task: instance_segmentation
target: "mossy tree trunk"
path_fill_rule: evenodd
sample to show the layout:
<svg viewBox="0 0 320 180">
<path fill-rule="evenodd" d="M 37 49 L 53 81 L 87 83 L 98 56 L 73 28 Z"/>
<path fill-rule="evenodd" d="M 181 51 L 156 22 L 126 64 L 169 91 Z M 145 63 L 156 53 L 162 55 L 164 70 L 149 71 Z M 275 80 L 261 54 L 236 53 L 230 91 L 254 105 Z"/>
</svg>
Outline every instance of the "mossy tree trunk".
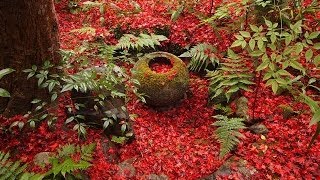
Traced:
<svg viewBox="0 0 320 180">
<path fill-rule="evenodd" d="M 37 84 L 35 80 L 26 80 L 27 74 L 21 71 L 29 68 L 33 65 L 41 66 L 45 60 L 49 60 L 55 64 L 59 61 L 59 55 L 57 51 L 59 48 L 58 27 L 53 0 L 0 0 L 0 69 L 7 68 L 12 68 L 16 70 L 15 72 L 4 77 L 0 82 L 0 86 L 12 93 L 10 98 L 0 98 L 0 112 L 5 116 L 12 116 L 16 114 L 24 114 L 32 108 L 30 102 L 32 99 L 38 95 L 43 96 L 48 96 L 48 94 L 42 92 L 37 88 Z"/>
</svg>

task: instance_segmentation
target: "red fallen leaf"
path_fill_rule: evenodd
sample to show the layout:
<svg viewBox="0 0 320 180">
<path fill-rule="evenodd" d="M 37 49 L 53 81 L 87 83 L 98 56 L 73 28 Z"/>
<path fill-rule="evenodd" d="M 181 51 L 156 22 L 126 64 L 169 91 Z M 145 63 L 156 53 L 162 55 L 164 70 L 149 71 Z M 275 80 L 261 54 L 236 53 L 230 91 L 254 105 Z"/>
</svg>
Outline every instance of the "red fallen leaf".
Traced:
<svg viewBox="0 0 320 180">
<path fill-rule="evenodd" d="M 159 63 L 155 62 L 157 63 L 152 63 L 150 66 L 150 68 L 151 70 L 156 72 L 159 73 L 165 73 L 169 71 L 170 71 L 171 67 L 172 69 L 172 64 Z"/>
<path fill-rule="evenodd" d="M 55 142 L 57 143 L 54 143 L 48 147 L 52 148 L 50 149 L 56 149 L 59 145 L 59 143 Z"/>
</svg>

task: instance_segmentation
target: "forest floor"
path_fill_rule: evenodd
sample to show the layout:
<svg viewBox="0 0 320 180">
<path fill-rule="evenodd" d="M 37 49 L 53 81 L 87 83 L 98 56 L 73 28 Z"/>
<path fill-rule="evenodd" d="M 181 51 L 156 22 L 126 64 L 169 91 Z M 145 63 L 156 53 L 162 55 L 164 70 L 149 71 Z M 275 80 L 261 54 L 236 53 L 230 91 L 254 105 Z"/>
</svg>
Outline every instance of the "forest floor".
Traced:
<svg viewBox="0 0 320 180">
<path fill-rule="evenodd" d="M 26 162 L 32 162 L 35 155 L 40 152 L 51 152 L 61 145 L 70 143 L 83 144 L 96 142 L 97 146 L 92 164 L 88 171 L 89 179 L 154 179 L 158 178 L 181 179 L 197 179 L 207 177 L 214 173 L 222 178 L 239 179 L 320 179 L 320 140 L 319 136 L 309 151 L 307 147 L 316 127 L 308 127 L 311 116 L 308 106 L 297 102 L 289 95 L 274 95 L 271 90 L 262 83 L 253 87 L 256 91 L 243 93 L 248 100 L 249 115 L 261 120 L 268 130 L 267 134 L 256 134 L 248 130 L 241 131 L 245 136 L 238 145 L 236 150 L 222 159 L 219 159 L 219 144 L 214 135 L 215 127 L 211 125 L 215 121 L 212 117 L 215 113 L 213 108 L 208 105 L 208 79 L 192 73 L 190 77 L 190 94 L 178 104 L 169 110 L 161 111 L 147 106 L 133 98 L 129 102 L 127 106 L 130 113 L 136 115 L 132 125 L 136 137 L 133 141 L 118 148 L 105 149 L 106 140 L 102 130 L 88 129 L 87 139 L 78 139 L 77 133 L 71 129 L 65 128 L 63 124 L 66 116 L 63 110 L 59 111 L 59 117 L 55 130 L 50 130 L 44 122 L 37 130 L 32 130 L 22 133 L 18 131 L 13 134 L 7 134 L 1 138 L 0 150 L 16 152 L 16 158 Z M 185 13 L 175 22 L 170 21 L 170 14 L 166 13 L 166 6 L 156 1 L 137 0 L 143 11 L 133 15 L 129 15 L 119 18 L 113 9 L 107 9 L 105 15 L 105 23 L 102 27 L 99 20 L 100 16 L 99 11 L 93 10 L 72 15 L 67 6 L 67 1 L 63 0 L 55 4 L 60 27 L 61 47 L 65 49 L 71 49 L 85 40 L 92 41 L 95 36 L 70 33 L 71 30 L 81 28 L 83 24 L 89 24 L 93 27 L 97 28 L 96 33 L 112 44 L 117 41 L 112 30 L 119 26 L 126 32 L 137 29 L 149 29 L 166 26 L 170 27 L 169 42 L 183 46 L 200 42 L 208 42 L 216 45 L 222 51 L 231 44 L 233 38 L 231 34 L 222 30 L 218 33 L 222 36 L 217 38 L 212 27 L 206 26 L 196 27 L 200 20 L 193 14 Z M 280 105 L 290 106 L 298 113 L 287 118 L 283 117 L 283 110 Z M 121 1 L 114 4 L 126 12 L 130 12 L 134 7 L 126 1 Z M 210 1 L 205 1 L 203 5 L 197 7 L 199 12 L 209 12 Z M 3 119 L 1 123 L 9 123 L 23 118 L 21 115 L 10 119 Z M 109 159 L 112 154 L 116 154 L 118 158 L 116 163 Z"/>
</svg>

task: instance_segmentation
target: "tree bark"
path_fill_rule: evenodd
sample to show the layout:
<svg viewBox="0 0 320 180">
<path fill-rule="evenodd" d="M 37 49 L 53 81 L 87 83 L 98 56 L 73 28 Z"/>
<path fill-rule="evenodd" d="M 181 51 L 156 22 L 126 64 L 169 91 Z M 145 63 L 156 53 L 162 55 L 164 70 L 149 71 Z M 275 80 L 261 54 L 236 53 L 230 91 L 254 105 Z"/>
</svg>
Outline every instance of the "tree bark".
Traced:
<svg viewBox="0 0 320 180">
<path fill-rule="evenodd" d="M 58 27 L 53 0 L 0 0 L 0 69 L 7 68 L 9 67 L 15 69 L 16 71 L 0 80 L 0 86 L 12 93 L 10 98 L 0 98 L 0 113 L 7 117 L 25 113 L 32 108 L 30 102 L 40 91 L 35 80 L 27 80 L 27 74 L 21 71 L 29 68 L 33 65 L 41 66 L 45 60 L 49 60 L 55 64 L 59 63 L 59 55 L 57 51 L 59 48 Z M 40 93 L 42 95 L 46 93 Z"/>
</svg>

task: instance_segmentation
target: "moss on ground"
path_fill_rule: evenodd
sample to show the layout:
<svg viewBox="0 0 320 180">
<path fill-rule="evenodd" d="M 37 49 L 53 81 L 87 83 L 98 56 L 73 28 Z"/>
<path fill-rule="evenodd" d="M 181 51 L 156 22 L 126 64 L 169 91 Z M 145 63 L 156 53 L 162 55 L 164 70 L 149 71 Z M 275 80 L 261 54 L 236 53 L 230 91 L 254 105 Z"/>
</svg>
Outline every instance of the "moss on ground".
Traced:
<svg viewBox="0 0 320 180">
<path fill-rule="evenodd" d="M 137 79 L 140 83 L 139 90 L 138 91 L 146 95 L 147 104 L 154 106 L 167 106 L 175 103 L 184 97 L 185 92 L 188 88 L 189 82 L 189 76 L 187 68 L 183 61 L 179 58 L 172 54 L 164 52 L 154 52 L 147 55 L 138 61 L 135 65 L 133 69 L 133 78 Z M 167 58 L 173 66 L 168 72 L 162 73 L 158 73 L 150 69 L 149 64 L 151 60 L 160 57 Z"/>
</svg>

